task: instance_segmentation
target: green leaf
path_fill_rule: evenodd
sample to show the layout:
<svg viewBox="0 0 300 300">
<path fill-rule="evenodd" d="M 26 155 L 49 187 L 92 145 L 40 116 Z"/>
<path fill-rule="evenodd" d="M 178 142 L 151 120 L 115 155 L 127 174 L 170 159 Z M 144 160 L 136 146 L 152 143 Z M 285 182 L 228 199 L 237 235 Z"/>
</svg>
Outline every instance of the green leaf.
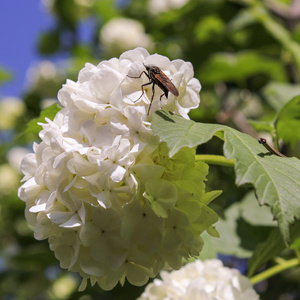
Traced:
<svg viewBox="0 0 300 300">
<path fill-rule="evenodd" d="M 119 16 L 119 12 L 117 6 L 116 6 L 114 1 L 108 0 L 104 0 L 100 1 L 95 1 L 93 10 L 99 15 L 99 18 L 101 15 L 101 20 L 104 20 L 105 22 L 115 17 Z"/>
<path fill-rule="evenodd" d="M 220 235 L 220 239 L 213 239 L 209 240 L 209 238 L 205 236 L 204 251 L 208 241 L 209 249 L 213 248 L 215 253 L 237 256 L 241 258 L 246 258 L 250 257 L 257 243 L 263 242 L 265 238 L 276 224 L 272 219 L 272 216 L 269 208 L 265 206 L 260 208 L 256 200 L 253 192 L 249 192 L 240 202 L 235 203 L 225 210 L 224 218 L 220 218 L 218 222 L 215 226 Z"/>
<path fill-rule="evenodd" d="M 225 24 L 221 18 L 217 15 L 209 15 L 199 19 L 199 22 L 196 24 L 195 29 L 195 39 L 203 43 L 207 42 L 210 40 L 216 40 L 217 37 L 223 34 L 224 34 L 225 28 Z"/>
<path fill-rule="evenodd" d="M 272 82 L 265 86 L 263 90 L 263 94 L 265 98 L 271 107 L 272 107 L 277 111 L 278 111 L 295 96 L 300 95 L 300 85 L 278 82 Z"/>
<path fill-rule="evenodd" d="M 274 18 L 264 6 L 264 4 L 259 1 L 252 1 L 252 6 L 249 11 L 256 20 L 262 24 L 267 32 L 281 44 L 283 48 L 290 52 L 294 59 L 298 67 L 300 67 L 300 47 L 298 43 L 291 38 L 291 33 Z"/>
<path fill-rule="evenodd" d="M 154 134 L 159 136 L 161 140 L 167 142 L 170 152 L 171 157 L 183 147 L 194 147 L 204 143 L 211 139 L 218 132 L 224 132 L 225 143 L 224 144 L 224 153 L 226 158 L 235 160 L 236 185 L 251 184 L 255 188 L 257 197 L 261 205 L 266 205 L 270 206 L 274 217 L 278 222 L 282 234 L 285 242 L 289 243 L 289 224 L 293 223 L 295 218 L 300 218 L 300 183 L 299 179 L 300 169 L 300 161 L 295 158 L 286 158 L 278 157 L 269 153 L 257 140 L 232 128 L 223 125 L 196 123 L 173 114 L 163 111 L 157 111 L 153 118 L 152 127 Z"/>
<path fill-rule="evenodd" d="M 274 127 L 274 123 L 271 121 L 264 121 L 248 120 L 249 124 L 258 132 L 261 131 L 265 131 L 271 133 L 273 133 L 275 129 Z"/>
<path fill-rule="evenodd" d="M 44 55 L 49 55 L 53 54 L 58 51 L 60 44 L 60 40 L 59 31 L 55 30 L 50 30 L 52 31 L 42 33 L 39 38 L 38 45 L 39 52 Z"/>
<path fill-rule="evenodd" d="M 295 239 L 291 245 L 291 247 L 289 248 L 296 250 L 300 250 L 300 237 L 299 237 Z"/>
<path fill-rule="evenodd" d="M 256 20 L 252 14 L 250 13 L 248 9 L 243 9 L 235 15 L 229 23 L 228 26 L 228 30 L 231 34 L 235 32 L 239 31 L 252 24 L 256 22 Z"/>
<path fill-rule="evenodd" d="M 222 191 L 220 190 L 214 190 L 216 191 L 211 191 L 204 194 L 201 199 L 201 202 L 207 205 L 216 198 L 220 195 L 221 195 Z"/>
<path fill-rule="evenodd" d="M 202 79 L 202 83 L 207 83 L 205 84 L 214 83 L 220 81 L 235 81 L 239 82 L 244 81 L 247 77 L 252 76 L 256 74 L 262 73 L 266 74 L 272 78 L 281 81 L 286 79 L 283 65 L 277 60 L 274 60 L 264 56 L 256 52 L 251 51 L 247 51 L 235 54 L 227 53 L 218 53 L 211 56 L 211 57 L 201 70 L 201 73 L 206 75 Z"/>
<path fill-rule="evenodd" d="M 0 69 L 0 83 L 6 81 L 10 80 L 12 78 L 11 74 L 3 69 Z"/>
<path fill-rule="evenodd" d="M 238 223 L 237 221 L 240 217 L 240 207 L 238 203 L 232 205 L 226 210 L 224 215 L 225 217 L 224 219 L 220 218 L 218 222 L 215 224 L 216 230 L 220 233 L 220 238 L 212 240 L 212 244 L 214 248 L 217 253 L 236 256 L 242 258 L 246 258 L 250 257 L 252 253 L 251 250 L 247 249 L 242 246 L 241 237 L 238 233 L 237 228 L 238 230 Z"/>
<path fill-rule="evenodd" d="M 266 206 L 263 206 L 259 207 L 257 202 L 256 199 L 254 192 L 251 191 L 245 195 L 240 205 L 240 207 L 241 217 L 248 223 L 254 226 L 273 226 L 275 227 L 277 225 L 273 218 L 272 214 L 271 213 L 270 207 Z"/>
<path fill-rule="evenodd" d="M 204 242 L 203 247 L 200 253 L 198 258 L 202 260 L 211 259 L 217 258 L 217 254 L 218 254 L 215 246 L 213 243 L 213 242 L 215 239 L 216 238 L 212 238 L 205 230 L 201 235 L 201 237 Z"/>
<path fill-rule="evenodd" d="M 300 130 L 295 130 L 296 128 L 300 129 L 300 96 L 296 96 L 281 109 L 277 116 L 275 123 L 278 138 L 281 138 L 285 143 L 289 143 L 293 146 L 296 142 L 300 140 Z"/>
<path fill-rule="evenodd" d="M 257 246 L 249 262 L 248 276 L 252 276 L 258 268 L 276 256 L 287 247 L 278 229 L 279 228 L 274 228 L 266 240 L 266 241 L 258 245 Z M 300 235 L 300 220 L 298 220 L 293 224 L 292 224 L 290 229 L 291 235 L 291 241 L 297 240 Z"/>
<path fill-rule="evenodd" d="M 61 109 L 61 108 L 58 104 L 54 104 L 48 107 L 43 110 L 38 118 L 35 118 L 29 121 L 26 128 L 24 132 L 24 134 L 38 134 L 41 130 L 41 125 L 38 125 L 38 123 L 45 123 L 45 118 L 47 118 L 51 120 L 53 120 L 55 116 Z"/>
</svg>

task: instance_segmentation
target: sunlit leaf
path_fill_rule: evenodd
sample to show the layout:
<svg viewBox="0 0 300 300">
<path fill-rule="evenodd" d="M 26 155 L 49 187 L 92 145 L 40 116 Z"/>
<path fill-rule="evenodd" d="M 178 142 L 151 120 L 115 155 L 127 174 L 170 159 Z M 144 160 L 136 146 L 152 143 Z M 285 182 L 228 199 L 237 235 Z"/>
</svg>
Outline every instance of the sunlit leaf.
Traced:
<svg viewBox="0 0 300 300">
<path fill-rule="evenodd" d="M 291 247 L 289 248 L 296 250 L 300 250 L 300 237 L 299 237 L 295 239 L 291 245 Z"/>
<path fill-rule="evenodd" d="M 210 15 L 205 17 L 200 19 L 200 20 L 195 27 L 195 37 L 198 41 L 203 42 L 210 41 L 208 40 L 217 39 L 215 38 L 223 33 L 224 33 L 225 27 L 225 25 L 223 21 L 220 16 L 214 15 Z"/>
<path fill-rule="evenodd" d="M 249 124 L 257 131 L 265 131 L 271 133 L 275 130 L 274 125 L 272 121 L 262 121 L 252 120 L 248 120 Z"/>
<path fill-rule="evenodd" d="M 272 107 L 277 111 L 278 111 L 295 96 L 300 95 L 300 85 L 298 84 L 294 84 L 279 82 L 272 82 L 265 86 L 263 90 L 263 94 L 265 98 L 271 107 Z"/>
<path fill-rule="evenodd" d="M 5 70 L 0 68 L 0 83 L 6 81 L 10 80 L 12 77 L 10 73 Z"/>
<path fill-rule="evenodd" d="M 278 114 L 277 118 L 275 122 L 278 137 L 282 139 L 285 143 L 289 143 L 293 146 L 296 142 L 300 140 L 300 130 L 294 130 L 296 129 L 300 129 L 300 96 L 295 96 L 291 101 L 286 104 Z"/>
<path fill-rule="evenodd" d="M 275 156 L 270 153 L 252 137 L 227 126 L 211 124 L 196 123 L 173 114 L 163 111 L 158 111 L 154 116 L 152 124 L 152 128 L 155 134 L 159 136 L 161 140 L 166 142 L 170 150 L 170 156 L 174 155 L 181 147 L 194 147 L 208 141 L 218 132 L 223 132 L 225 140 L 224 147 L 224 152 L 226 159 L 235 159 L 235 165 L 236 181 L 237 185 L 250 184 L 254 187 L 260 204 L 270 206 L 274 217 L 278 222 L 283 237 L 285 242 L 289 243 L 289 224 L 293 223 L 295 218 L 300 218 L 300 184 L 299 180 L 300 168 L 300 161 L 295 158 L 284 158 Z"/>
<path fill-rule="evenodd" d="M 247 77 L 263 73 L 276 80 L 282 80 L 286 79 L 284 68 L 282 64 L 277 60 L 271 59 L 260 54 L 256 52 L 245 51 L 236 54 L 226 53 L 219 53 L 212 55 L 205 65 L 201 70 L 201 74 L 206 74 L 202 78 L 202 82 L 207 83 L 214 83 L 220 81 L 235 81 L 240 82 L 246 79 Z"/>
</svg>

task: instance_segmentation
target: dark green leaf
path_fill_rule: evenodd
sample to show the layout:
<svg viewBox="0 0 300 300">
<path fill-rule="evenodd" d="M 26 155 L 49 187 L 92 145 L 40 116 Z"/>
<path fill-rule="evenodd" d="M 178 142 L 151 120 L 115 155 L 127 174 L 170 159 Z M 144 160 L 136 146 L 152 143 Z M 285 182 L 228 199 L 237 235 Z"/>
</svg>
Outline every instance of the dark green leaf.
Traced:
<svg viewBox="0 0 300 300">
<path fill-rule="evenodd" d="M 272 259 L 287 247 L 286 246 L 281 234 L 280 233 L 278 228 L 274 228 L 268 237 L 265 242 L 262 243 L 257 246 L 254 253 L 249 262 L 248 276 L 252 276 L 257 269 L 265 263 Z M 300 220 L 298 220 L 290 227 L 291 237 L 292 241 L 296 239 L 300 236 Z"/>
<path fill-rule="evenodd" d="M 46 55 L 52 54 L 58 51 L 60 44 L 60 40 L 59 33 L 56 29 L 52 31 L 42 33 L 39 39 L 38 46 L 40 53 Z"/>
</svg>

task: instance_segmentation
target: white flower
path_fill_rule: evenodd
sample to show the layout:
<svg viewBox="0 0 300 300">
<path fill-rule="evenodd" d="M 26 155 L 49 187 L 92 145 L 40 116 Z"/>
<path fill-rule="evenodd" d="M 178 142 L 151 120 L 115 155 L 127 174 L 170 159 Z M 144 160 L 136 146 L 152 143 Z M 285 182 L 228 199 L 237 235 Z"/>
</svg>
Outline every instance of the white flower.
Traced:
<svg viewBox="0 0 300 300">
<path fill-rule="evenodd" d="M 31 84 L 36 85 L 41 80 L 55 80 L 59 73 L 57 67 L 52 62 L 48 61 L 41 61 L 41 62 L 30 67 L 27 72 L 27 79 Z"/>
<path fill-rule="evenodd" d="M 96 0 L 75 0 L 75 2 L 79 5 L 86 7 L 92 7 L 95 1 Z"/>
<path fill-rule="evenodd" d="M 150 37 L 146 34 L 142 23 L 132 19 L 122 18 L 114 18 L 107 23 L 103 26 L 100 32 L 100 39 L 102 44 L 107 52 L 108 53 L 115 53 L 117 54 L 130 49 L 138 46 L 150 49 L 152 43 Z"/>
<path fill-rule="evenodd" d="M 55 64 L 50 61 L 44 60 L 46 61 L 41 61 L 37 63 L 32 64 L 27 71 L 26 76 L 27 84 L 31 87 L 29 88 L 33 90 L 42 96 L 47 98 L 52 96 L 57 91 L 57 87 L 60 85 L 64 78 L 64 72 Z"/>
<path fill-rule="evenodd" d="M 224 267 L 220 260 L 215 259 L 202 262 L 198 260 L 187 264 L 179 270 L 170 272 L 163 271 L 160 273 L 161 279 L 155 279 L 154 282 L 148 285 L 139 300 L 160 300 L 164 299 L 173 300 L 259 300 L 259 295 L 255 292 L 249 279 L 244 276 L 237 270 Z"/>
<path fill-rule="evenodd" d="M 0 130 L 5 130 L 10 129 L 14 126 L 17 119 L 18 118 L 24 114 L 25 110 L 25 106 L 21 99 L 13 97 L 6 97 L 6 98 L 0 100 Z"/>
<path fill-rule="evenodd" d="M 29 153 L 29 150 L 25 148 L 21 147 L 15 147 L 11 149 L 10 150 L 7 154 L 7 159 L 9 163 L 15 170 L 19 172 L 20 170 L 21 162 L 25 155 Z"/>
<path fill-rule="evenodd" d="M 40 134 L 41 144 L 34 144 L 34 153 L 26 155 L 22 163 L 23 179 L 24 183 L 19 190 L 19 197 L 26 202 L 26 218 L 35 228 L 35 238 L 40 239 L 47 239 L 62 267 L 79 273 L 83 277 L 82 290 L 89 278 L 93 284 L 97 283 L 105 290 L 113 288 L 118 282 L 124 283 L 125 277 L 131 284 L 144 285 L 150 277 L 155 277 L 166 262 L 175 268 L 180 268 L 182 259 L 200 251 L 202 246 L 202 241 L 199 235 L 217 221 L 217 215 L 201 201 L 205 187 L 204 182 L 208 168 L 206 164 L 199 162 L 195 163 L 194 150 L 185 148 L 173 157 L 169 157 L 167 147 L 154 136 L 151 129 L 152 116 L 155 110 L 162 107 L 186 117 L 190 109 L 199 105 L 200 84 L 193 76 L 192 64 L 179 60 L 171 61 L 167 58 L 157 54 L 151 55 L 142 47 L 122 54 L 119 59 L 113 58 L 108 61 L 103 61 L 97 66 L 88 63 L 80 72 L 77 83 L 69 80 L 59 92 L 58 99 L 64 107 L 56 116 L 53 121 L 47 119 Z M 134 101 L 141 95 L 141 84 L 147 82 L 148 78 L 144 75 L 139 79 L 130 78 L 126 75 L 139 75 L 144 69 L 144 64 L 154 64 L 160 67 L 179 90 L 179 97 L 172 96 L 159 102 L 161 91 L 157 87 L 152 107 L 148 115 L 149 99 L 152 95 L 151 87 L 145 89 L 145 93 L 138 102 Z M 189 209 L 195 210 L 199 209 L 199 218 L 189 217 Z M 185 189 L 182 182 L 191 181 L 191 187 L 195 185 L 195 191 Z M 200 218 L 201 214 L 205 214 L 205 218 Z"/>
<path fill-rule="evenodd" d="M 149 8 L 150 12 L 154 14 L 158 14 L 173 9 L 179 8 L 184 5 L 189 1 L 187 0 L 150 0 L 149 4 Z"/>
<path fill-rule="evenodd" d="M 77 17 L 83 18 L 87 16 L 88 14 L 88 9 L 89 9 L 94 6 L 95 0 L 74 0 L 74 4 L 73 2 L 72 5 L 76 6 L 72 8 L 75 10 L 73 10 L 76 14 Z M 56 13 L 55 6 L 58 0 L 41 0 L 41 4 L 43 5 L 43 8 L 47 10 L 47 13 L 50 12 L 54 14 Z"/>
<path fill-rule="evenodd" d="M 40 106 L 42 110 L 52 105 L 57 103 L 57 99 L 49 98 L 45 98 L 47 99 L 43 99 L 40 103 Z"/>
</svg>

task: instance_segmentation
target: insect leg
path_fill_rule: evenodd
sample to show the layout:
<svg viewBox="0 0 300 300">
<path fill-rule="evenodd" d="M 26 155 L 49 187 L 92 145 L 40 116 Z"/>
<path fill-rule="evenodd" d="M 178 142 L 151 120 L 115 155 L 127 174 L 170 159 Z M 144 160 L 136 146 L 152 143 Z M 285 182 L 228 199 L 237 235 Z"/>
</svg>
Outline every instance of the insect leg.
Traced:
<svg viewBox="0 0 300 300">
<path fill-rule="evenodd" d="M 155 82 L 151 81 L 152 84 L 153 82 L 152 89 L 152 95 L 150 103 L 147 114 L 149 115 L 150 110 L 153 100 L 155 92 Z"/>
<path fill-rule="evenodd" d="M 144 71 L 142 71 L 140 75 L 136 77 L 137 76 L 131 76 L 127 75 L 127 77 L 132 78 L 133 78 L 137 79 L 141 77 L 143 73 L 150 79 L 149 75 Z"/>
<path fill-rule="evenodd" d="M 168 90 L 166 93 L 165 91 L 162 95 L 161 93 L 160 100 L 161 102 L 161 98 L 164 96 L 166 96 L 167 99 L 168 97 Z"/>
<path fill-rule="evenodd" d="M 141 77 L 144 72 L 147 76 L 148 74 L 144 71 L 142 72 L 141 73 L 139 76 L 133 76 L 127 75 L 127 77 L 131 78 L 135 78 L 136 79 Z"/>
<path fill-rule="evenodd" d="M 134 103 L 141 99 L 142 95 L 143 97 L 144 91 L 144 86 L 148 85 L 153 83 L 152 80 L 150 81 L 149 82 L 142 85 L 141 84 L 142 93 L 140 97 L 136 100 L 135 99 Z"/>
</svg>

